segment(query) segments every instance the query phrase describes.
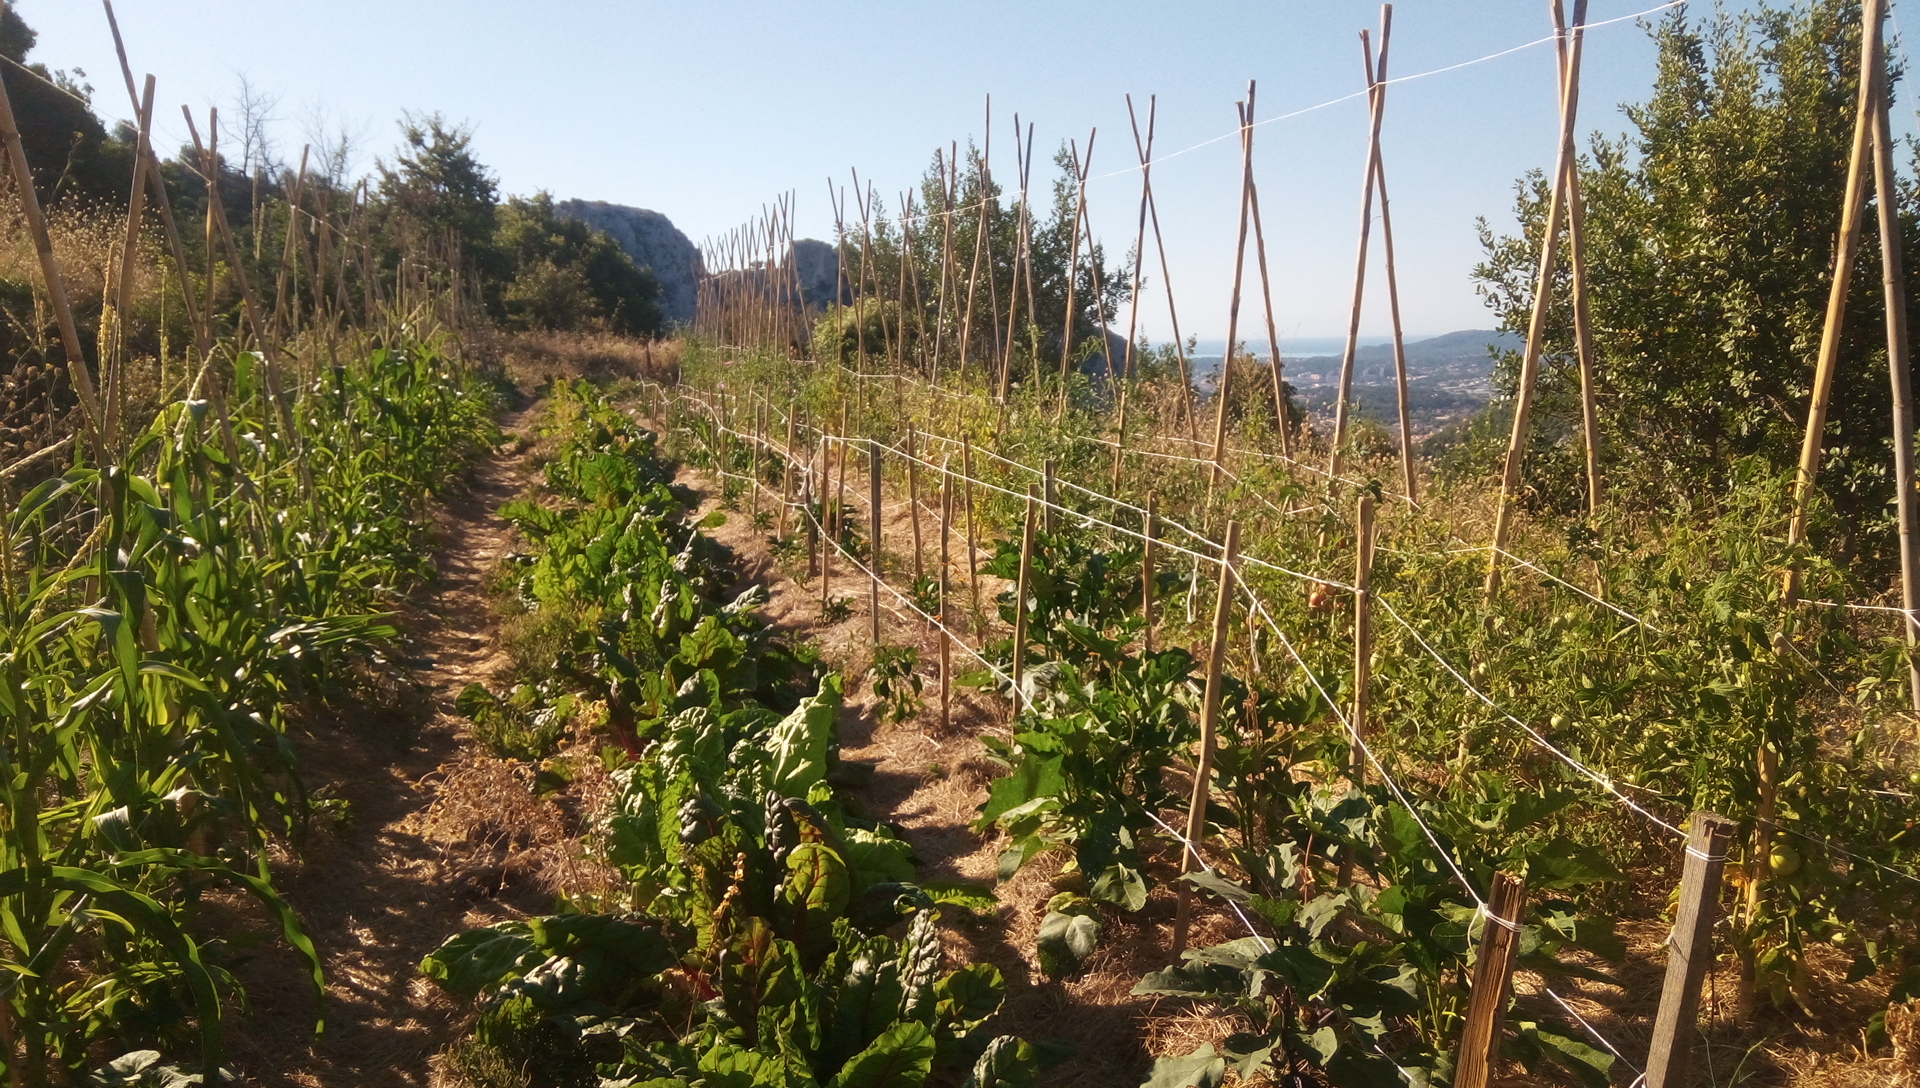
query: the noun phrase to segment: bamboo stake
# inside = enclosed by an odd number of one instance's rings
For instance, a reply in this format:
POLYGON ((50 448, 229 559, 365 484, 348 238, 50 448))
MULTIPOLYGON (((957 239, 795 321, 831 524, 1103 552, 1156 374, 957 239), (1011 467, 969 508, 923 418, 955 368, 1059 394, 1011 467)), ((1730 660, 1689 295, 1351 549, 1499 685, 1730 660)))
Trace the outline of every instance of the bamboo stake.
MULTIPOLYGON (((1249 182, 1249 199, 1269 347, 1269 361, 1281 455, 1286 458, 1292 458, 1291 439, 1281 353, 1278 343, 1277 328, 1273 313, 1272 296, 1259 200, 1257 182, 1249 182)), ((1251 104, 1249 100, 1248 114, 1249 132, 1252 123, 1251 104)))
POLYGON ((983 251, 987 243, 987 212, 989 188, 988 161, 991 139, 991 98, 987 96, 987 121, 983 136, 984 152, 975 164, 978 192, 978 214, 975 232, 975 243, 973 264, 968 281, 966 309, 963 320, 960 349, 960 380, 964 382, 972 348, 972 326, 983 251))
POLYGON ((1051 536, 1056 532, 1057 526, 1055 511, 1057 499, 1055 459, 1047 458, 1043 463, 1044 502, 1042 519, 1045 532, 1051 536))
MULTIPOLYGON (((1892 401, 1894 457, 1901 556, 1901 585, 1905 639, 1910 646, 1920 640, 1920 550, 1920 513, 1915 509, 1914 454, 1914 421, 1906 295, 1897 196, 1897 180, 1892 159, 1887 80, 1884 64, 1875 64, 1872 77, 1879 83, 1873 130, 1876 184, 1892 401)), ((1920 712, 1920 664, 1909 661, 1910 697, 1916 712, 1920 712)))
MULTIPOLYGON (((1871 74, 1880 63, 1880 40, 1885 0, 1866 0, 1862 10, 1862 45, 1856 121, 1831 286, 1793 498, 1793 511, 1788 534, 1790 561, 1783 587, 1786 608, 1791 611, 1799 600, 1801 566, 1795 552, 1805 537, 1808 508, 1821 460, 1826 417, 1834 374, 1837 367, 1847 301, 1861 232, 1877 81, 1871 74)), ((1756 816, 1747 862, 1744 901, 1746 919, 1750 921, 1757 912, 1768 873, 1767 857, 1779 781, 1779 754, 1763 738, 1757 756, 1759 777, 1756 816)), ((1753 957, 1751 949, 1742 952, 1741 1015, 1751 1013, 1753 957)))
POLYGON ((1154 544, 1157 533, 1157 494, 1149 491, 1143 521, 1142 583, 1143 649, 1145 653, 1152 654, 1154 647, 1154 595, 1156 578, 1154 560, 1154 544))
MULTIPOLYGON (((1565 165, 1568 214, 1567 243, 1571 274, 1574 326, 1582 409, 1582 431, 1585 450, 1590 516, 1598 516, 1602 493, 1596 396, 1595 355, 1592 340, 1584 245, 1584 205, 1577 157, 1570 156, 1565 165)), ((1556 47, 1560 65, 1563 89, 1568 50, 1562 0, 1553 0, 1552 6, 1556 32, 1556 47)))
POLYGON ((1018 716, 1023 704, 1023 689, 1024 663, 1027 651, 1028 607, 1027 603, 1036 526, 1035 511, 1037 500, 1035 486, 1029 485, 1022 532, 1021 551, 1016 588, 1014 627, 1012 650, 1011 683, 1014 715, 1018 716))
POLYGON ((137 112, 138 133, 127 215, 113 307, 113 348, 110 359, 100 360, 105 373, 106 442, 119 445, 119 431, 126 405, 125 351, 128 339, 128 312, 132 303, 132 288, 138 257, 139 236, 145 204, 145 174, 151 146, 150 138, 155 78, 147 75, 143 97, 137 112))
MULTIPOLYGON (((1231 519, 1227 524, 1210 648, 1208 655, 1199 744, 1182 852, 1181 872, 1184 877, 1197 863, 1204 867, 1197 848, 1204 831, 1223 685, 1222 674, 1236 576, 1234 565, 1238 555, 1240 523, 1231 519)), ((1185 949, 1189 930, 1191 885, 1182 880, 1178 892, 1172 956, 1176 961, 1185 949)))
POLYGON ((832 516, 827 507, 832 466, 830 440, 823 434, 821 441, 821 455, 822 469, 820 530, 821 582, 820 612, 822 626, 826 624, 830 595, 831 571, 831 559, 836 541, 832 526, 832 516))
POLYGON ((1031 285, 1031 258, 1028 229, 1029 215, 1029 184, 1031 164, 1033 126, 1030 122, 1023 149, 1018 113, 1015 114, 1014 123, 1016 162, 1019 185, 1020 210, 1016 222, 1015 252, 1010 287, 1006 335, 1001 366, 1001 387, 1004 393, 1010 380, 1018 310, 1020 276, 1023 260, 1027 269, 1029 324, 1034 323, 1036 304, 1031 285))
POLYGON ((909 502, 914 548, 914 583, 917 588, 925 576, 920 502, 918 496, 918 461, 915 429, 910 423, 906 435, 909 502))
MULTIPOLYGON (((1141 143, 1136 120, 1134 121, 1134 136, 1137 150, 1141 158, 1143 188, 1146 193, 1149 218, 1153 228, 1168 306, 1176 357, 1180 374, 1183 413, 1189 440, 1197 441, 1197 423, 1193 400, 1193 385, 1186 345, 1181 335, 1163 236, 1157 217, 1157 206, 1150 184, 1151 159, 1148 152, 1141 143)), ((1133 119, 1133 110, 1129 99, 1130 122, 1133 119)))
MULTIPOLYGON (((211 213, 219 238, 233 266, 233 273, 240 286, 248 322, 260 344, 268 391, 290 444, 297 452, 303 444, 282 388, 278 346, 272 342, 227 222, 218 188, 219 166, 217 155, 210 148, 202 149, 191 111, 182 106, 197 152, 201 153, 205 164, 211 213)), ((303 455, 299 459, 306 491, 311 491, 310 469, 303 455)))
POLYGON ((1340 475, 1351 405, 1351 388, 1364 295, 1371 224, 1375 166, 1379 156, 1379 143, 1385 105, 1384 81, 1390 44, 1392 8, 1388 3, 1382 6, 1380 51, 1377 61, 1372 57, 1368 31, 1361 30, 1361 42, 1370 82, 1368 89, 1370 106, 1369 137, 1360 229, 1356 260, 1354 285, 1346 344, 1344 349, 1329 458, 1329 485, 1340 475))
POLYGON ((1059 379, 1061 386, 1061 400, 1064 405, 1069 366, 1073 350, 1073 333, 1077 315, 1075 311, 1078 265, 1082 224, 1086 213, 1086 187, 1097 129, 1090 131, 1087 155, 1083 159, 1070 141, 1070 146, 1077 169, 1075 215, 1066 275, 1067 282, 1065 319, 1059 379))
POLYGON ((1251 109, 1255 92, 1255 82, 1249 79, 1246 101, 1236 104, 1243 155, 1236 249, 1226 341, 1219 377, 1215 386, 1216 416, 1209 482, 1208 501, 1210 507, 1214 490, 1222 475, 1227 426, 1228 404, 1231 393, 1231 366, 1236 350, 1245 253, 1249 228, 1250 198, 1252 183, 1252 154, 1251 109))
POLYGON ((882 572, 883 533, 882 514, 882 459, 881 446, 878 440, 869 438, 869 478, 870 542, 869 551, 871 640, 874 647, 879 647, 881 636, 880 601, 880 580, 882 572))
POLYGON ((952 479, 947 463, 943 460, 941 484, 941 519, 938 586, 940 626, 939 640, 941 721, 943 734, 951 729, 951 695, 952 691, 950 617, 946 607, 950 597, 950 528, 953 512, 952 479))
POLYGON ((1356 739, 1350 754, 1349 776, 1356 790, 1365 780, 1364 738, 1367 734, 1372 638, 1370 607, 1371 570, 1374 550, 1374 497, 1363 491, 1357 503, 1355 570, 1354 670, 1355 688, 1353 696, 1351 725, 1356 739))
POLYGON ((1677 1088, 1687 1082, 1686 1072, 1695 1032, 1701 986, 1712 962, 1712 931, 1717 919, 1723 868, 1728 847, 1737 825, 1710 812, 1696 812, 1691 819, 1675 920, 1668 943, 1667 970, 1656 1015, 1644 1080, 1646 1088, 1677 1088))
POLYGON ((970 440, 963 437, 963 472, 966 485, 964 493, 967 523, 967 541, 969 572, 969 586, 976 642, 983 648, 986 640, 986 626, 980 598, 977 550, 976 512, 974 494, 974 479, 970 440))
POLYGON ((1564 76, 1561 80, 1561 114, 1560 137, 1542 245, 1526 348, 1523 355, 1509 447, 1503 467, 1502 484, 1484 590, 1489 603, 1498 591, 1506 542, 1527 442, 1529 423, 1558 255, 1560 212, 1566 201, 1567 164, 1572 157, 1586 0, 1576 0, 1574 22, 1564 76))
MULTIPOLYGON (((1417 489, 1412 442, 1404 336, 1397 287, 1397 271, 1389 199, 1382 154, 1376 145, 1373 172, 1379 200, 1384 266, 1392 328, 1398 416, 1401 442, 1401 460, 1404 495, 1410 508, 1418 508, 1417 489)), ((1381 71, 1369 74, 1375 86, 1385 78, 1383 56, 1381 71)))
MULTIPOLYGON (((1145 174, 1150 162, 1157 110, 1156 97, 1150 97, 1147 132, 1144 146, 1137 146, 1142 163, 1143 181, 1135 243, 1129 307, 1129 319, 1126 345, 1124 350, 1117 419, 1115 447, 1110 490, 1118 494, 1124 457, 1130 392, 1134 379, 1134 364, 1143 266, 1149 190, 1146 183, 1145 174)), ((1134 113, 1129 94, 1127 100, 1131 119, 1134 113)), ((1134 130, 1137 145, 1139 140, 1137 121, 1134 130)))
POLYGON ((1488 1088, 1499 1065, 1499 1043, 1513 968, 1520 946, 1519 922, 1525 903, 1525 884, 1521 878, 1502 872, 1496 873, 1477 950, 1467 1016, 1461 1038, 1455 1081, 1456 1088, 1488 1088))
POLYGON ((0 142, 4 142, 27 226, 32 235, 47 290, 49 303, 58 325, 69 372, 81 404, 100 464, 104 467, 105 459, 102 409, 72 314, 61 269, 53 248, 5 84, 0 84, 0 142))
MULTIPOLYGON (((957 171, 957 153, 949 155, 946 169, 942 171, 943 225, 942 263, 935 326, 935 340, 929 379, 934 388, 938 388, 938 368, 943 352, 950 285, 950 273, 954 267, 952 239, 954 191, 957 183, 952 177, 957 171)), ((939 149, 936 149, 936 169, 941 166, 939 149)))

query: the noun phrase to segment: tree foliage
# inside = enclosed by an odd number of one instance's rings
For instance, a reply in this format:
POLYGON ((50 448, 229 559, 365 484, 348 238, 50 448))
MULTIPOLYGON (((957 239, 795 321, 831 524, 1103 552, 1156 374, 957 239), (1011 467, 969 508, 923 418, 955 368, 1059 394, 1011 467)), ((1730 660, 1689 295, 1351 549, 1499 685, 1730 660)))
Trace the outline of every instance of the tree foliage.
MULTIPOLYGON (((1677 11, 1650 30, 1658 46, 1657 79, 1648 100, 1624 109, 1632 131, 1614 138, 1595 134, 1581 163, 1589 289, 1608 476, 1615 496, 1665 505, 1726 483, 1742 457, 1758 456, 1779 471, 1790 471, 1797 457, 1827 300, 1850 147, 1858 77, 1860 11, 1854 0, 1817 0, 1809 5, 1715 14, 1697 22, 1677 11)), ((1858 254, 1827 435, 1822 483, 1858 529, 1881 529, 1889 496, 1889 406, 1881 316, 1878 240, 1869 226, 1858 254)), ((1564 261, 1553 286, 1540 405, 1527 473, 1535 503, 1570 508, 1584 500, 1568 271, 1564 261)), ((1516 183, 1518 235, 1501 235, 1481 221, 1486 260, 1473 271, 1481 292, 1507 331, 1527 331, 1549 188, 1538 170, 1516 183)), ((1496 370, 1496 385, 1509 398, 1517 387, 1518 357, 1509 355, 1496 370)), ((1911 218, 1902 220, 1907 249, 1915 242, 1911 218)), ((1488 447, 1503 428, 1481 428, 1488 447)))

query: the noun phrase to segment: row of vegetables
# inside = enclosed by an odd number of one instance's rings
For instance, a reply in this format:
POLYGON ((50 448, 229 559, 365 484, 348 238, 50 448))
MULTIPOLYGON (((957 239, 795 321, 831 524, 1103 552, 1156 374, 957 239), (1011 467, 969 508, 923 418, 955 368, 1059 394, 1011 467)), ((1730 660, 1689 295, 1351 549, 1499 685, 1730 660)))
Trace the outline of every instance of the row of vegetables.
POLYGON ((289 706, 325 707, 392 686, 394 629, 385 616, 401 592, 431 575, 420 513, 437 484, 495 441, 492 386, 435 343, 395 342, 305 372, 284 415, 275 408, 257 355, 224 357, 186 399, 168 406, 99 462, 100 445, 83 442, 72 469, 23 483, 0 528, 0 782, 6 813, 0 840, 0 1054, 12 1084, 72 1083, 78 1077, 185 1076, 160 1056, 196 1055, 205 1075, 221 1068, 224 1007, 239 998, 237 943, 200 925, 200 902, 223 887, 256 900, 321 983, 320 958, 275 886, 268 846, 303 829, 311 807, 295 769, 289 706))
MULTIPOLYGON (((988 1029, 1006 991, 1000 970, 984 963, 946 969, 941 923, 992 906, 984 889, 919 881, 908 845, 884 823, 863 817, 844 799, 835 733, 843 682, 756 617, 764 590, 736 586, 726 551, 699 531, 686 493, 676 490, 649 434, 590 385, 556 383, 548 399, 554 448, 539 501, 519 500, 503 510, 528 545, 510 587, 530 614, 566 617, 550 660, 520 663, 552 681, 521 708, 535 715, 569 697, 604 703, 615 743, 590 756, 612 773, 613 793, 583 847, 620 874, 616 896, 562 896, 560 913, 457 934, 423 961, 422 970, 445 990, 477 1005, 473 1037, 452 1051, 466 1069, 511 1068, 540 1086, 916 1088, 936 1074, 980 1088, 1032 1084, 1040 1056, 1029 1043, 988 1029)), ((470 702, 482 715, 503 701, 478 692, 470 702)))

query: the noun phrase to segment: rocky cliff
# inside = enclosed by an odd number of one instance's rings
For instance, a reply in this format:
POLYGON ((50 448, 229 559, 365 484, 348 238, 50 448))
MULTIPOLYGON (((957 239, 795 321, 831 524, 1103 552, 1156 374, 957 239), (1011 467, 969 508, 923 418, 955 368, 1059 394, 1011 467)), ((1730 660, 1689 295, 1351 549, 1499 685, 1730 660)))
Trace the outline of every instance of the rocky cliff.
POLYGON ((698 248, 664 215, 655 211, 599 201, 567 200, 555 204, 556 214, 582 221, 608 234, 638 265, 651 268, 662 289, 661 306, 670 321, 685 325, 694 319, 698 283, 704 272, 698 248))

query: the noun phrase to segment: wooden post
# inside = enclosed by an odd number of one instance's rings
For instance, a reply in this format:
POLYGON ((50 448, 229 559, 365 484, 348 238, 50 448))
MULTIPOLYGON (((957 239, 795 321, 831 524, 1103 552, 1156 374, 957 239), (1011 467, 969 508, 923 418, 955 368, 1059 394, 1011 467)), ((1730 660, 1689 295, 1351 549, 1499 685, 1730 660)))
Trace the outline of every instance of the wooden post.
POLYGON ((1069 368, 1073 347, 1073 334, 1077 316, 1075 312, 1078 258, 1080 250, 1081 228, 1086 212, 1086 187, 1097 129, 1090 130, 1087 154, 1082 158, 1075 148, 1072 153, 1077 167, 1075 215, 1068 262, 1066 270, 1067 286, 1061 362, 1059 375, 1061 404, 1063 409, 1067 393, 1069 368))
MULTIPOLYGON (((1149 119, 1144 147, 1140 146, 1137 120, 1133 122, 1134 133, 1142 164, 1143 180, 1135 244, 1129 307, 1129 323, 1120 381, 1115 445, 1110 490, 1114 495, 1119 493, 1126 439, 1129 396, 1133 382, 1135 345, 1144 260, 1144 243, 1147 220, 1148 196, 1145 175, 1150 158, 1155 125, 1156 100, 1150 96, 1149 119)), ((1129 94, 1127 100, 1131 120, 1134 114, 1131 99, 1129 94)))
POLYGON ((977 551, 976 509, 974 497, 974 482, 970 440, 963 438, 963 474, 965 481, 964 497, 966 510, 969 582, 974 630, 977 645, 985 647, 986 625, 980 597, 978 580, 979 574, 977 551))
POLYGON ((1379 156, 1379 142, 1385 103, 1384 76, 1389 51, 1392 8, 1383 4, 1379 58, 1372 58, 1367 31, 1360 31, 1369 80, 1370 122, 1368 153, 1363 190, 1362 223, 1360 228, 1348 332, 1341 368, 1330 447, 1328 474, 1331 482, 1341 471, 1350 407, 1352 381, 1363 300, 1371 224, 1375 165, 1379 156))
POLYGON ((1157 532, 1157 494, 1149 492, 1143 517, 1142 596, 1142 613, 1144 621, 1143 638, 1143 650, 1147 653, 1153 653, 1155 572, 1154 563, 1154 543, 1157 532))
POLYGON ((914 584, 917 588, 925 576, 924 565, 924 552, 920 505, 918 497, 918 460, 915 428, 909 423, 906 437, 909 502, 914 549, 914 584))
POLYGON ((794 475, 793 455, 795 439, 795 405, 791 400, 787 416, 787 428, 782 470, 782 496, 778 519, 777 535, 783 539, 786 535, 788 511, 791 504, 794 475))
POLYGON ((843 401, 841 408, 839 432, 834 441, 838 461, 835 482, 835 494, 832 525, 832 535, 836 544, 844 532, 844 520, 848 449, 848 407, 843 401))
POLYGON ((939 637, 941 721, 943 732, 951 727, 951 638, 949 631, 951 620, 947 607, 950 596, 950 525, 953 513, 952 477, 943 463, 941 486, 941 527, 938 582, 938 614, 941 620, 939 637))
POLYGON ((1037 501, 1036 488, 1029 484, 1022 534, 1021 553, 1017 577, 1011 675, 1013 707, 1016 716, 1022 707, 1022 687, 1028 625, 1027 599, 1035 534, 1035 508, 1037 501))
POLYGON ((1496 873, 1473 968, 1472 987, 1456 1065, 1455 1088, 1488 1088, 1499 1065, 1499 1043, 1512 974, 1520 943, 1519 923, 1525 902, 1525 887, 1523 879, 1503 872, 1496 873))
MULTIPOLYGON (((1409 506, 1418 507, 1412 441, 1404 340, 1397 286, 1397 271, 1388 192, 1380 149, 1376 144, 1374 151, 1373 174, 1380 207, 1384 266, 1393 339, 1398 418, 1401 437, 1401 456, 1404 494, 1409 506)), ((1379 72, 1369 74, 1375 84, 1385 77, 1383 56, 1379 72)))
POLYGON ((1056 461, 1052 458, 1046 458, 1043 464, 1043 511, 1042 522, 1045 531, 1050 535, 1055 533, 1057 526, 1055 508, 1057 501, 1056 474, 1056 461))
POLYGON ((61 269, 53 248, 11 104, 4 87, 0 84, 0 141, 4 142, 24 215, 33 238, 48 294, 50 308, 54 311, 70 376, 83 407, 98 457, 104 462, 102 426, 102 409, 72 314, 61 269))
POLYGON ((1366 761, 1363 749, 1369 707, 1368 696, 1372 642, 1370 611, 1371 568, 1374 549, 1374 499, 1370 493, 1362 493, 1357 504, 1355 565, 1354 674, 1355 689, 1353 695, 1351 724, 1354 740, 1350 756, 1349 776, 1356 789, 1364 782, 1366 761))
POLYGON ((1193 401, 1193 384, 1184 340, 1181 335, 1162 232, 1157 217, 1157 204, 1153 196, 1150 183, 1151 158, 1149 149, 1142 145, 1129 98, 1130 121, 1134 122, 1134 137, 1141 162, 1143 191, 1146 195, 1149 219, 1153 227, 1163 284, 1167 297, 1170 322, 1181 385, 1183 414, 1189 440, 1197 441, 1197 424, 1193 401))
POLYGON ((1693 1040, 1701 986, 1712 960, 1711 935, 1718 913, 1722 872, 1727 848, 1737 825, 1712 813, 1697 812, 1693 815, 1682 876, 1677 914, 1669 942, 1667 972, 1654 1025, 1654 1033, 1645 1073, 1645 1088, 1677 1088, 1686 1083, 1686 1069, 1693 1040))
POLYGON ((749 464, 750 488, 750 524, 757 522, 759 507, 761 484, 761 446, 765 428, 761 406, 755 403, 754 432, 750 446, 749 464))
MULTIPOLYGON (((1920 610, 1920 549, 1920 514, 1915 507, 1913 430, 1914 426, 1907 306, 1897 202, 1898 187, 1892 159, 1887 80, 1884 63, 1875 63, 1872 77, 1879 83, 1873 129, 1876 184, 1891 387, 1894 457, 1901 555, 1903 628, 1909 646, 1920 640, 1915 610, 1920 610)), ((1909 681, 1911 704, 1920 712, 1920 665, 1909 663, 1909 681)))
POLYGON ((1231 390, 1231 368, 1236 348, 1246 245, 1249 228, 1252 157, 1251 109, 1255 92, 1255 81, 1249 80, 1246 102, 1236 104, 1240 125, 1243 159, 1235 264, 1233 271, 1227 337, 1219 376, 1215 387, 1216 421, 1209 479, 1209 506, 1215 489, 1221 478, 1226 438, 1229 399, 1231 390))
POLYGON ((1542 243, 1527 342, 1522 359, 1509 446, 1503 466, 1501 494, 1495 513, 1495 524, 1484 591, 1489 602, 1498 591, 1506 542, 1528 438, 1530 417, 1558 257, 1560 219, 1566 200, 1567 165, 1572 159, 1586 0, 1576 0, 1574 24, 1561 86, 1561 114, 1560 141, 1552 176, 1554 180, 1542 243))
POLYGON ((869 469, 870 542, 869 550, 871 639, 875 647, 879 646, 881 635, 880 608, 880 582, 883 558, 882 537, 883 532, 881 472, 882 468, 882 456, 880 443, 871 437, 868 441, 870 454, 869 469))
POLYGON ((832 472, 832 455, 829 437, 823 435, 821 441, 822 480, 820 493, 821 511, 819 519, 821 546, 821 595, 820 599, 821 621, 825 623, 830 596, 831 570, 831 559, 835 544, 832 515, 827 508, 831 482, 828 478, 832 472))
MULTIPOLYGON (((1862 9, 1862 53, 1855 128, 1829 297, 1796 479, 1788 538, 1789 550, 1800 544, 1805 537, 1808 508, 1822 458, 1822 445, 1834 374, 1837 367, 1846 306, 1861 232, 1872 127, 1874 81, 1869 74, 1879 62, 1881 24, 1884 17, 1884 0, 1866 0, 1862 9)), ((1789 608, 1798 600, 1800 567, 1795 561, 1785 575, 1785 594, 1789 608)))
MULTIPOLYGON (((1199 745, 1182 853, 1181 873, 1186 874, 1199 862, 1198 845, 1203 836, 1222 693, 1222 672, 1236 578, 1234 567, 1238 554, 1240 523, 1229 520, 1226 530, 1211 641, 1207 662, 1199 745)), ((1178 890, 1172 957, 1177 961, 1186 946, 1189 927, 1191 886, 1182 880, 1178 890)))
MULTIPOLYGON (((1589 515, 1598 515, 1602 492, 1594 367, 1595 357, 1592 342, 1584 247, 1584 205, 1577 158, 1570 156, 1565 165, 1568 215, 1567 236, 1577 360, 1579 370, 1583 428, 1589 496, 1589 515)), ((1554 0, 1552 7, 1557 34, 1557 46, 1563 91, 1565 87, 1565 67, 1568 55, 1567 36, 1561 0, 1554 0)))

